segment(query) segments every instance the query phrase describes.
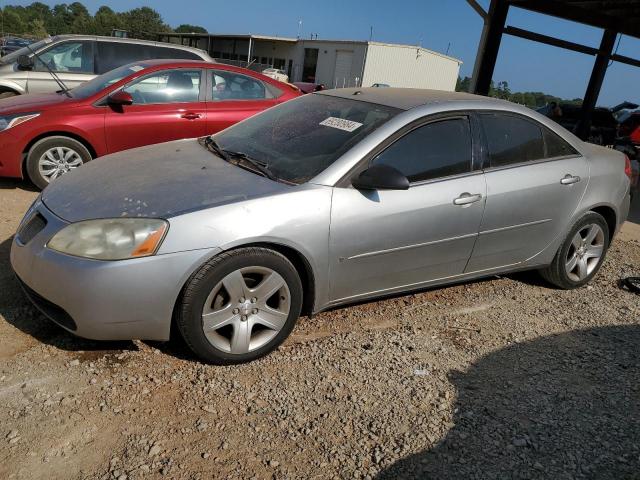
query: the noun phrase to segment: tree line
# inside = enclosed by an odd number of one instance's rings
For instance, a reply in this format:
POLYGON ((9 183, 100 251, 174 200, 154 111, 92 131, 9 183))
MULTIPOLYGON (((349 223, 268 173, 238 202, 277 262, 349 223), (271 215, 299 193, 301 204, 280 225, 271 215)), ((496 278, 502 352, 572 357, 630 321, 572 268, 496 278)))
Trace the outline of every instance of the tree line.
MULTIPOLYGON (((567 104, 582 105, 582 98, 577 98, 568 100, 541 92, 511 92, 507 81, 502 81, 495 84, 492 80, 490 87, 489 96, 506 100, 516 103, 524 105, 531 108, 536 108, 544 106, 552 102, 567 104)), ((456 91, 468 92, 470 87, 471 78, 466 76, 464 78, 458 77, 456 91)))
POLYGON ((0 9, 0 35, 15 35, 36 38, 42 38, 48 35, 69 34, 111 35, 114 29, 125 30, 130 38, 155 39, 158 32, 198 33, 207 33, 206 29, 195 25, 183 24, 174 29, 164 22, 160 14, 151 7, 143 7, 121 12, 117 12, 107 6, 101 6, 93 16, 81 2, 63 3, 51 7, 41 2, 35 2, 27 6, 16 6, 8 5, 0 9))

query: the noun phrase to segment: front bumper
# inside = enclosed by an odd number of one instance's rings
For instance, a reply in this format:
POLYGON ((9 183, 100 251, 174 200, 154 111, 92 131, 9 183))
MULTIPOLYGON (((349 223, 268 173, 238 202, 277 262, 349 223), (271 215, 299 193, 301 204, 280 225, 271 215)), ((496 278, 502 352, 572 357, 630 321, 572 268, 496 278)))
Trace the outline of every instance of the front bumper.
POLYGON ((99 340, 128 340, 132 339, 165 340, 169 338, 171 321, 174 305, 185 282, 194 271, 211 257, 218 253, 220 249, 208 249, 174 253, 120 261, 102 261, 79 258, 52 251, 45 247, 46 243, 53 235, 67 224, 47 209, 41 202, 37 201, 27 214, 26 219, 37 212, 45 218, 46 226, 24 245, 16 235, 12 244, 10 258, 12 267, 25 288, 27 295, 44 314, 67 330, 81 337, 99 340))
POLYGON ((19 142, 17 138, 13 136, 10 129, 10 131, 0 132, 0 177, 22 177, 22 171, 23 155, 22 151, 23 145, 19 142))

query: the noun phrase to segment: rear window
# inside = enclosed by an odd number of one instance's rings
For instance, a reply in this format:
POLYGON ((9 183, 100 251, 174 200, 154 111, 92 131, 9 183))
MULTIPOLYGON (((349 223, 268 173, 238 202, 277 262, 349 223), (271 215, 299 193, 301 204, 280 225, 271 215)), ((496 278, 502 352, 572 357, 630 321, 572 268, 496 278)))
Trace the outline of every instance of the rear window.
POLYGON ((481 119, 487 142, 491 167, 497 167, 506 166, 518 163, 543 159, 545 147, 541 128, 536 124, 521 117, 499 114, 481 114, 481 119))
POLYGON ((199 56, 193 52, 177 48, 156 46, 152 45, 132 43, 108 42, 98 42, 98 50, 96 59, 97 67, 97 73, 101 74, 126 64, 139 61, 153 59, 179 59, 202 60, 199 56))

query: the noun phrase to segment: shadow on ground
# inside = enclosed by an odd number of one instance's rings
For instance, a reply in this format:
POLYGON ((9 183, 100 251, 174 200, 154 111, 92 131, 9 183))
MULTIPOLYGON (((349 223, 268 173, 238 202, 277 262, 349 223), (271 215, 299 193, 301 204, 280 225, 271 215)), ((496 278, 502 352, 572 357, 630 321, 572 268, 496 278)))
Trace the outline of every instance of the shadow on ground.
POLYGON ((135 350, 136 348, 133 342, 99 342, 78 338, 55 324, 38 311, 28 300, 24 294, 11 268, 9 258, 12 238, 0 243, 0 314, 6 322, 40 342, 48 344, 60 349, 71 351, 100 351, 118 353, 124 350, 135 350))
POLYGON ((4 189, 8 190, 15 189, 33 192, 37 192, 38 188, 27 180, 18 179, 14 178, 0 178, 0 189, 4 189))
POLYGON ((465 373, 453 372, 448 375, 458 391, 454 419, 455 425, 441 441, 431 449, 398 461, 380 474, 379 479, 599 479, 640 480, 640 325, 588 329, 552 336, 514 345, 484 356, 465 373))

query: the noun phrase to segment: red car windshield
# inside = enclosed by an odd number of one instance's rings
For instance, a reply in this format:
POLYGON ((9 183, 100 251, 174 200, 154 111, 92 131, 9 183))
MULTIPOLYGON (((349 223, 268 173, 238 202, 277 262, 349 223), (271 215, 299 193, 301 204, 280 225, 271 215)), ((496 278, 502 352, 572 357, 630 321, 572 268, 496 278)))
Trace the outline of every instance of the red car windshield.
POLYGON ((129 75, 136 73, 144 69, 144 66, 137 64, 129 64, 110 71, 91 80, 71 90, 72 97, 81 99, 88 98, 100 92, 106 88, 118 82, 129 75))

